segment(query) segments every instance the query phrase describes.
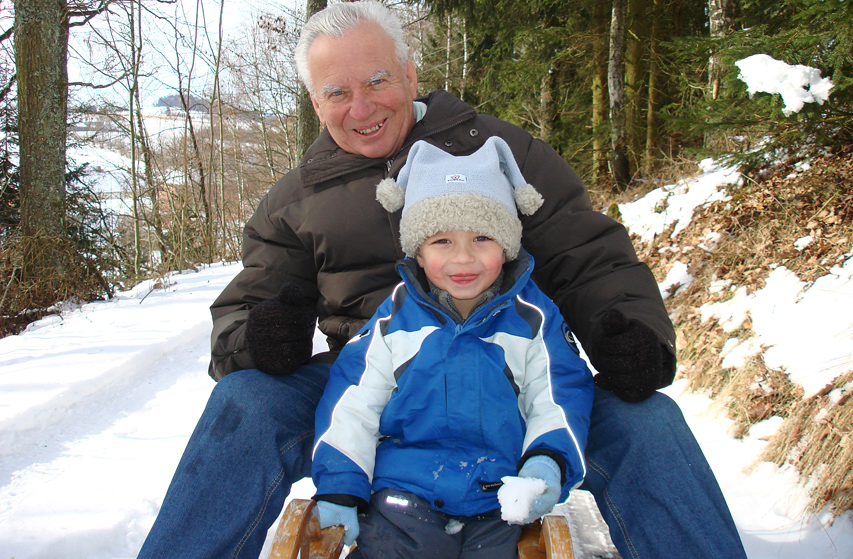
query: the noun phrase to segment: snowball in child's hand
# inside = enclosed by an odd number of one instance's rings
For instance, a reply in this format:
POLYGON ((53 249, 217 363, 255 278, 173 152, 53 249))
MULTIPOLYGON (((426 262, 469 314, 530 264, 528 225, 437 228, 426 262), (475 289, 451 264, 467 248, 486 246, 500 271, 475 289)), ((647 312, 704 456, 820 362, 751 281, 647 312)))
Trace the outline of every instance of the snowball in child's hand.
POLYGON ((503 520, 511 524, 522 524, 530 514, 532 503, 545 492, 547 486, 544 480, 533 478, 524 478, 513 476, 505 476, 500 479, 503 483, 498 492, 498 499, 501 506, 501 516, 503 520))
POLYGON ((465 524, 461 522, 457 519, 450 519, 447 524, 445 528, 445 532, 450 535, 453 535, 458 533, 464 528, 465 524))

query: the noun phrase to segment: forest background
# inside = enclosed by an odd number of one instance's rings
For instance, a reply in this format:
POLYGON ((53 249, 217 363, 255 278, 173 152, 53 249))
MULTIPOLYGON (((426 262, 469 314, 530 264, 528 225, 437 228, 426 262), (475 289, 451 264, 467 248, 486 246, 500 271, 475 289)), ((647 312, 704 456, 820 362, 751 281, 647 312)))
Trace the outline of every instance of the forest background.
MULTIPOLYGON (((324 0, 290 4, 228 0, 0 0, 0 335, 12 335, 65 302, 104 299, 140 281, 208 263, 239 260, 242 226, 274 181, 295 165, 320 128, 294 71, 293 49, 305 16, 325 6, 324 0), (113 153, 113 187, 103 188, 104 168, 87 156, 94 149, 113 153)), ((389 3, 406 23, 422 93, 444 88, 483 112, 516 123, 553 146, 583 176, 597 208, 620 220, 617 204, 698 171, 697 162, 708 156, 736 167, 741 176, 733 210, 717 207, 709 218, 727 233, 721 250, 710 251, 691 265, 709 282, 732 278, 760 286, 769 271, 758 257, 768 252, 813 281, 828 271, 827 257, 850 252, 850 225, 853 220, 853 3, 849 0, 611 0, 426 0, 389 3), (790 114, 779 95, 749 93, 734 63, 757 53, 814 69, 833 81, 830 99, 790 114), (779 240, 792 241, 809 233, 823 241, 787 256, 779 240), (813 169, 802 182, 792 182, 790 169, 813 169)), ((730 403, 730 413, 743 428, 772 415, 793 418, 767 456, 776 462, 792 461, 805 473, 824 472, 814 491, 813 510, 831 506, 836 513, 853 508, 853 406, 847 398, 832 403, 832 429, 816 431, 811 424, 830 390, 808 399, 780 373, 755 362, 739 371, 721 370, 719 353, 726 338, 697 317, 687 293, 677 305, 668 299, 680 337, 678 374, 730 403), (827 449, 803 460, 803 444, 827 449)), ((638 251, 659 277, 667 275, 666 235, 636 240, 638 251)), ((853 383, 853 373, 837 378, 835 389, 853 383)))

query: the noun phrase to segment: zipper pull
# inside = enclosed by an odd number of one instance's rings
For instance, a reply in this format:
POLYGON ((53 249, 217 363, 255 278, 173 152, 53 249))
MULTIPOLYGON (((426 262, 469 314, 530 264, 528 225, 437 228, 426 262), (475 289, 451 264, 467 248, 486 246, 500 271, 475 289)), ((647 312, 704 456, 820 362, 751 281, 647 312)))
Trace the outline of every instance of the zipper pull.
POLYGON ((390 176, 391 174, 391 170, 393 165, 394 159, 392 158, 393 159, 389 159, 386 163, 386 178, 390 176))

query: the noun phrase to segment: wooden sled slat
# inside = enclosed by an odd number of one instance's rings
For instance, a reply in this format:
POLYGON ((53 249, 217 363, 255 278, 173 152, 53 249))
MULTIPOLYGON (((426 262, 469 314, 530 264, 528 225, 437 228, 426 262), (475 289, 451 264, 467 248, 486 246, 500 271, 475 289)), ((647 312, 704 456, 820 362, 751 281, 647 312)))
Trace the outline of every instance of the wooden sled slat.
POLYGON ((570 530, 567 520, 564 516, 554 515, 546 515, 542 520, 524 526, 518 545, 518 553, 519 559, 573 559, 573 549, 570 530))
POLYGON ((543 519, 542 535, 541 540, 548 559, 573 559, 573 550, 571 533, 566 516, 552 515, 546 515, 543 519))
POLYGON ((344 528, 340 526, 335 526, 320 530, 316 509, 316 503, 312 500, 292 499, 287 506, 274 538, 270 555, 270 559, 297 559, 301 551, 301 559, 338 559, 343 548, 344 528))
POLYGON ((521 535, 518 544, 518 555, 519 559, 547 559, 543 549, 540 549, 542 526, 541 521, 537 521, 523 526, 521 535))

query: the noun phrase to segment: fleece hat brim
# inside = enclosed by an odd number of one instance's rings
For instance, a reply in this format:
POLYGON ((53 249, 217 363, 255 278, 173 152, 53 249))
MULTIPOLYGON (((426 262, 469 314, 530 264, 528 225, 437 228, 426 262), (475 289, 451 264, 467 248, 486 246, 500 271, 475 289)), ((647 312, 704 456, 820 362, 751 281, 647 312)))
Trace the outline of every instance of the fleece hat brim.
POLYGON ((392 178, 384 179, 377 187, 377 199, 390 213, 403 208, 400 226, 400 243, 407 256, 414 257, 421 244, 430 237, 440 232, 454 230, 467 230, 490 237, 500 244, 510 260, 516 258, 520 249, 522 226, 517 213, 531 215, 544 203, 541 195, 524 179, 506 142, 499 137, 491 137, 475 153, 465 156, 454 156, 424 141, 417 142, 412 146, 407 160, 396 181, 392 178))

